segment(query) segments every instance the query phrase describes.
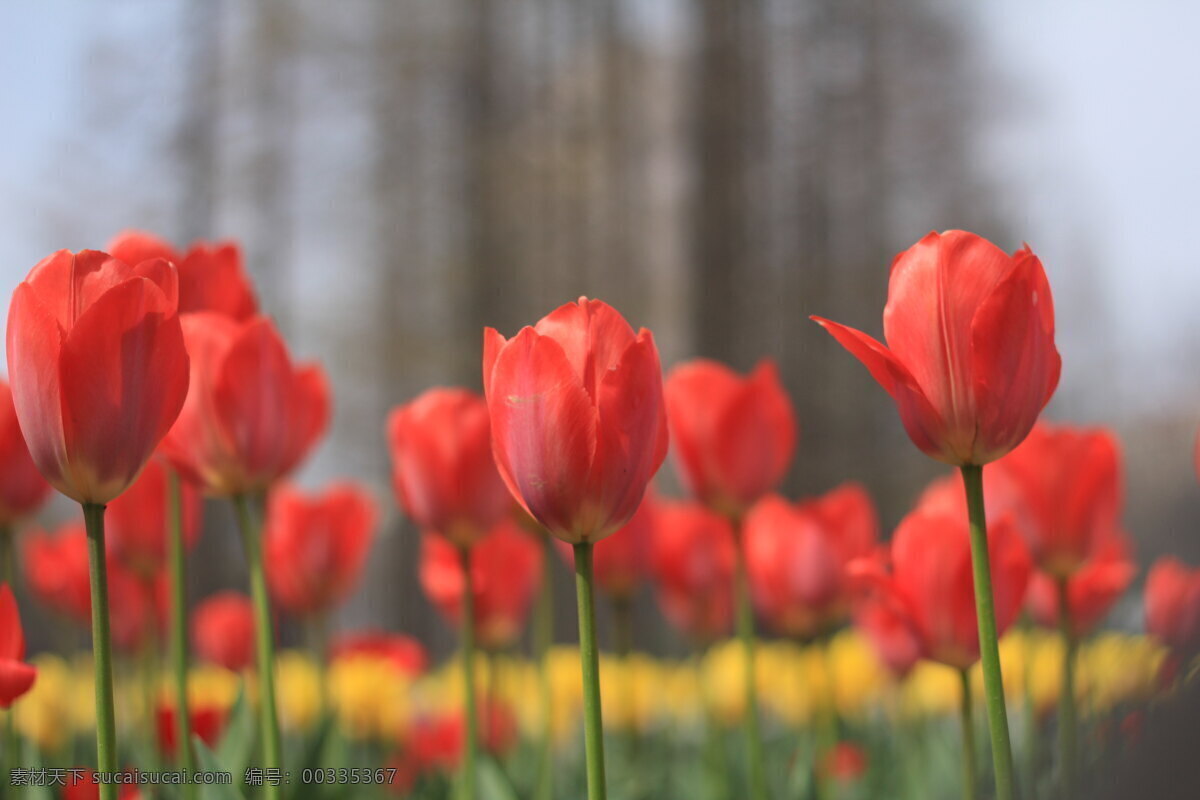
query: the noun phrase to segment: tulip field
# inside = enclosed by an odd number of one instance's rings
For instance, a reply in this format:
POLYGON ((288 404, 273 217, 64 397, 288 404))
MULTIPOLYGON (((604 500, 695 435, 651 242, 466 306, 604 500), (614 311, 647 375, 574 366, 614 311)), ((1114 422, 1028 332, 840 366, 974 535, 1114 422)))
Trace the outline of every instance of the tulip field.
POLYGON ((780 494, 800 439, 795 405, 768 357, 744 374, 703 356, 663 365, 655 335, 598 298, 568 301, 517 331, 480 330, 478 386, 431 387, 374 421, 391 461, 395 504, 420 532, 418 562, 388 565, 394 580, 417 583, 457 645, 444 659, 407 631, 328 624, 362 581, 385 511, 365 486, 347 479, 308 489, 294 477, 327 432, 336 389, 320 364, 298 360, 261 304, 237 243, 199 241, 182 250, 150 233, 125 230, 100 250, 51 253, 14 288, 6 326, 8 381, 0 384, 0 684, 3 797, 198 800, 412 798, 419 800, 904 800, 1123 797, 1131 760, 1162 716, 1193 706, 1200 683, 1200 568, 1169 556, 1141 565, 1123 520, 1125 475, 1121 444, 1112 430, 1041 417, 1060 380, 1052 285, 1028 245, 1011 254, 964 230, 928 234, 878 271, 888 290, 880 337, 814 316, 813 345, 845 348, 889 395, 914 452, 944 465, 896 526, 885 530, 867 487, 852 481, 807 498, 780 494), (229 506, 246 586, 190 597, 187 579, 207 508, 229 506), (635 648, 636 594, 646 590, 687 650, 667 657, 635 648), (30 521, 54 491, 77 504, 75 518, 48 532, 30 521), (53 621, 53 648, 27 653, 24 622, 33 603, 53 621), (1137 624, 1114 625, 1109 615, 1146 570, 1137 624), (550 581, 558 573, 574 576, 575 606, 555 602, 550 581), (305 647, 279 646, 283 619, 305 631, 305 647), (554 618, 573 620, 571 640, 554 637, 554 618))

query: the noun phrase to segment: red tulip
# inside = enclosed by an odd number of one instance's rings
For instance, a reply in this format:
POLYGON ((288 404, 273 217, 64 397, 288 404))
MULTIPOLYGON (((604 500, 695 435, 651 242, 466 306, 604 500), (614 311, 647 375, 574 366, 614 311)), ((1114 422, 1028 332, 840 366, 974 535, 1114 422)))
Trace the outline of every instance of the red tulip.
POLYGON ((1039 259, 1026 247, 1010 257, 979 236, 960 231, 931 233, 893 261, 883 322, 887 347, 860 331, 817 317, 812 318, 861 361, 894 400, 906 430, 915 445, 931 457, 954 465, 987 464, 1012 450, 1025 438, 1057 386, 1062 362, 1054 346, 1054 315, 1050 287, 1039 259))
MULTIPOLYGON (((33 530, 26 538, 24 550, 24 569, 30 590, 43 605, 83 626, 90 626, 91 616, 90 578, 87 535, 82 522, 71 522, 62 526, 53 534, 33 530)), ((161 614, 165 607, 161 575, 137 576, 118 561, 110 559, 107 563, 111 631, 113 642, 123 650, 136 650, 146 641, 146 637, 162 626, 161 614)))
POLYGON ((653 564, 659 599, 664 615, 677 628, 696 641, 709 642, 729 633, 733 620, 733 585, 736 554, 733 529, 727 519, 699 504, 663 501, 656 510, 653 564))
MULTIPOLYGON (((857 561, 851 571, 869 580, 877 592, 868 602, 883 602, 887 611, 906 620, 920 644, 922 657, 962 669, 970 667, 980 655, 968 528, 965 517, 919 506, 902 520, 893 538, 891 552, 893 571, 889 576, 870 560, 857 561)), ((1020 612, 1031 569, 1028 551, 1008 514, 990 520, 988 535, 997 628, 1001 634, 1015 621, 1020 612)))
POLYGON ((212 596, 200 603, 193 613, 192 626, 193 645, 199 658, 233 671, 239 671, 254 665, 255 655, 255 622, 250 600, 243 594, 233 591, 225 591, 212 596))
POLYGON ((862 776, 868 768, 868 756, 862 748, 852 742, 841 741, 828 751, 820 761, 819 774, 824 778, 840 782, 853 782, 862 776))
POLYGON ((25 641, 16 601, 7 583, 0 584, 0 708, 6 709, 11 707, 12 703, 31 688, 36 678, 36 669, 24 662, 25 652, 25 641))
POLYGON ((889 598, 868 597, 859 604, 854 614, 855 625, 867 638, 881 663, 897 679, 903 679, 922 658, 922 641, 903 608, 898 608, 889 598))
POLYGON ((358 581, 370 546, 377 517, 377 508, 369 493, 353 483, 335 484, 320 495, 307 495, 291 487, 281 486, 271 491, 265 525, 264 542, 268 581, 274 601, 282 609, 293 614, 302 615, 325 611, 344 600, 358 581))
POLYGON ((781 384, 775 362, 765 359, 745 378, 718 362, 698 359, 673 368, 665 384, 665 398, 676 460, 683 480, 697 499, 723 514, 737 515, 778 486, 789 468, 796 445, 797 427, 792 403, 781 384))
MULTIPOLYGON (((521 633, 533 598, 540 584, 543 550, 538 542, 513 521, 504 519, 470 548, 474 601, 475 633, 482 646, 491 649, 500 649, 512 644, 521 633)), ((464 581, 458 549, 443 537, 428 532, 423 535, 419 569, 420 583, 427 596, 443 615, 456 624, 460 621, 464 581)))
POLYGON ((665 457, 668 441, 659 358, 652 334, 643 328, 637 335, 616 310, 601 301, 582 299, 561 307, 508 340, 493 329, 485 330, 483 383, 490 413, 495 461, 504 480, 521 505, 554 536, 572 543, 595 542, 614 532, 632 518, 650 481, 665 457))
POLYGON ((191 388, 179 418, 163 443, 164 451, 181 474, 213 494, 230 495, 262 491, 296 468, 327 428, 330 411, 329 388, 323 371, 316 365, 294 365, 283 342, 270 319, 256 316, 242 323, 212 312, 197 312, 183 316, 184 337, 192 357, 191 388))
POLYGON ((470 545, 506 516, 513 503, 493 460, 487 403, 482 397, 466 390, 437 388, 429 390, 411 402, 393 410, 388 421, 388 437, 393 463, 394 486, 400 503, 408 515, 424 530, 438 531, 460 546, 470 545))
POLYGON ((1107 430, 1038 424, 1024 442, 990 470, 997 480, 1007 483, 1008 506, 1016 513, 1018 524, 1040 569, 1053 575, 1066 576, 1078 570, 1112 538, 1121 535, 1122 481, 1119 450, 1115 436, 1107 430))
MULTIPOLYGON (((66 768, 62 788, 62 800, 99 800, 99 785, 96 781, 97 775, 91 767, 66 768)), ((142 796, 137 785, 131 781, 120 786, 118 796, 119 800, 139 800, 142 796)))
MULTIPOLYGON (((633 596, 651 569, 655 520, 655 502, 648 491, 642 503, 628 523, 595 545, 593 557, 594 578, 599 586, 612 597, 628 599, 633 596)), ((572 547, 559 539, 555 541, 561 556, 573 570, 574 556, 572 547)))
POLYGON ((1200 651, 1200 567, 1190 568, 1179 560, 1170 556, 1159 559, 1150 569, 1145 588, 1145 603, 1146 625, 1148 632, 1180 654, 1189 655, 1200 651))
POLYGON ((351 633, 341 634, 330 647, 330 661, 358 656, 369 656, 389 660, 402 673, 409 676, 416 676, 424 672, 428 664, 428 655, 424 647, 418 640, 403 634, 367 630, 351 633))
MULTIPOLYGON (((167 467, 159 458, 150 460, 141 474, 125 493, 108 505, 106 512, 106 542, 110 553, 139 575, 150 575, 162 569, 166 561, 168 519, 167 496, 167 467)), ((193 546, 199 534, 202 502, 194 487, 185 484, 181 486, 182 533, 185 547, 193 546)))
POLYGON ((113 256, 131 264, 150 259, 159 258, 172 262, 177 268, 179 276, 179 312, 213 311, 238 320, 245 320, 257 313, 258 306, 250 280, 244 270, 241 250, 235 242, 229 241, 212 243, 200 241, 193 243, 186 253, 182 253, 166 242, 146 232, 130 230, 119 233, 108 245, 113 256))
POLYGON ((743 527, 748 572, 756 605, 761 616, 783 635, 801 638, 814 636, 840 623, 849 614, 852 592, 847 567, 852 561, 869 556, 874 550, 878 532, 878 522, 871 499, 859 485, 846 484, 821 497, 794 505, 778 496, 769 496, 753 506, 746 516, 743 527))
MULTIPOLYGON (((458 768, 464 747, 465 738, 465 722, 462 712, 456 712, 418 718, 411 734, 406 741, 405 753, 395 762, 401 782, 409 787, 418 777, 429 772, 451 772, 458 768)), ((480 705, 478 716, 482 742, 488 752, 498 755, 509 750, 517 743, 518 731, 516 720, 511 708, 502 703, 485 700, 480 705)))
POLYGON ((7 383, 0 379, 0 526, 11 526, 16 520, 33 512, 44 503, 50 488, 32 460, 17 418, 12 393, 7 383))
MULTIPOLYGON (((189 703, 190 730, 193 736, 197 736, 210 748, 215 747, 220 737, 225 722, 226 714, 223 708, 213 705, 193 705, 189 703)), ((176 754, 178 745, 178 732, 175 706, 160 704, 156 710, 156 730, 159 749, 164 754, 172 757, 176 754)))
MULTIPOLYGON (((1068 577, 1068 601, 1070 629, 1077 638, 1086 635, 1106 616, 1113 605, 1132 583, 1137 571, 1135 563, 1128 557, 1127 546, 1123 536, 1113 536, 1096 554, 1068 577)), ((1027 604, 1032 615, 1039 624, 1049 627, 1058 626, 1060 619, 1059 591, 1056 581, 1060 579, 1042 572, 1036 572, 1030 581, 1027 604)))
POLYGON ((33 460, 45 478, 59 491, 77 501, 103 505, 123 492, 132 482, 180 412, 188 387, 188 361, 177 311, 178 279, 175 269, 163 260, 151 260, 132 266, 97 251, 68 252, 63 249, 41 261, 14 292, 8 319, 7 352, 14 406, 33 460))

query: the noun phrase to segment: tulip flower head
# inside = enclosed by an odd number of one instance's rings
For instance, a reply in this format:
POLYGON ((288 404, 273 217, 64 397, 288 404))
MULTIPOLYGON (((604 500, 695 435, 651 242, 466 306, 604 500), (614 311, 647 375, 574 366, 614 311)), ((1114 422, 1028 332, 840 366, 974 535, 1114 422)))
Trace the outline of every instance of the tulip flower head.
POLYGON ((216 312, 243 322, 258 313, 258 304, 249 278, 244 269, 241 250, 234 241, 214 242, 197 241, 185 252, 181 252, 165 241, 143 231, 127 230, 118 234, 109 244, 109 251, 114 257, 131 264, 157 258, 171 262, 177 267, 179 278, 179 313, 202 311, 216 312))
POLYGON ((270 319, 256 315, 243 322, 212 312, 199 312, 183 315, 183 335, 191 358, 191 389, 177 421, 163 443, 164 453, 182 475, 215 496, 261 492, 296 468, 323 434, 330 418, 330 393, 324 371, 316 364, 294 364, 285 345, 270 319))
POLYGON ((17 287, 10 306, 7 335, 8 368, 15 411, 34 462, 48 482, 60 492, 81 503, 103 505, 118 496, 131 484, 180 413, 188 391, 189 363, 178 316, 178 276, 173 265, 159 258, 131 265, 98 251, 69 252, 63 249, 42 260, 17 287))
MULTIPOLYGON (((892 571, 889 575, 875 559, 862 559, 851 565, 851 572, 873 586, 868 601, 882 603, 886 611, 907 622, 920 646, 922 657, 964 670, 979 660, 980 650, 968 529, 965 517, 919 506, 902 520, 894 535, 891 548, 892 571)), ((988 540, 998 633, 1003 633, 1019 616, 1032 567, 1028 551, 1008 514, 989 522, 988 540)))
POLYGON ((663 501, 656 510, 653 567, 660 605, 665 616, 676 628, 698 643, 708 643, 728 634, 733 624, 733 585, 736 553, 733 529, 728 519, 697 503, 663 501))
POLYGON ((553 535, 570 543, 595 543, 617 530, 633 516, 650 481, 665 457, 668 439, 659 356, 652 334, 645 328, 636 333, 616 310, 601 301, 582 298, 576 303, 567 303, 509 340, 490 327, 484 337, 483 380, 491 421, 493 452, 501 475, 515 499, 553 535))
POLYGON ((985 239, 963 231, 932 233, 893 260, 883 323, 886 346, 862 332, 822 318, 812 317, 859 360, 893 398, 910 439, 927 455, 953 465, 982 465, 1000 458, 1022 442, 1057 387, 1062 362, 1054 344, 1054 310, 1049 284, 1040 261, 1026 246, 1010 257, 985 239))
MULTIPOLYGON (((106 510, 106 538, 109 552, 138 575, 153 575, 165 566, 167 550, 168 509, 167 496, 168 467, 161 459, 155 458, 150 460, 141 474, 125 493, 109 504, 106 510)), ((185 547, 192 548, 199 534, 203 501, 194 487, 183 483, 180 487, 182 533, 185 547)))
MULTIPOLYGON (((498 650, 512 644, 520 635, 541 579, 543 549, 538 541, 512 520, 504 519, 470 548, 475 633, 483 648, 498 650)), ((457 625, 461 621, 464 578, 459 549, 442 536, 427 531, 422 537, 419 577, 422 588, 433 604, 446 617, 457 625)))
POLYGON ((32 513, 44 503, 51 487, 42 476, 32 459, 17 418, 11 390, 7 382, 0 380, 0 526, 11 526, 15 521, 32 513))
POLYGON ((275 603, 290 614, 304 615, 326 611, 346 598, 360 577, 372 539, 377 517, 376 506, 369 493, 355 484, 336 484, 319 495, 308 495, 288 486, 281 486, 272 491, 269 499, 264 536, 268 583, 275 603))
MULTIPOLYGON (((219 739, 226 720, 226 709, 218 705, 194 705, 190 703, 189 714, 191 733, 202 741, 210 748, 215 747, 219 739)), ((160 752, 171 757, 176 756, 178 745, 178 732, 175 706, 160 703, 156 710, 155 717, 157 739, 160 752)))
POLYGON ((1148 574, 1145 590, 1145 611, 1147 631, 1177 653, 1186 656, 1200 652, 1200 567, 1192 568, 1172 557, 1164 557, 1155 563, 1148 574))
POLYGON ((24 662, 25 652, 25 641, 16 601, 9 586, 5 583, 0 585, 0 708, 8 709, 16 699, 23 695, 32 687, 36 677, 36 668, 24 662))
POLYGON ((803 639, 817 635, 842 622, 849 613, 853 593, 847 567, 851 562, 872 555, 878 535, 878 522, 871 499, 859 485, 847 484, 821 497, 794 505, 778 496, 769 496, 755 505, 745 517, 743 528, 748 571, 756 605, 761 616, 781 634, 803 639))
POLYGON ((1109 538, 1104 547, 1068 577, 1055 576, 1039 571, 1032 576, 1028 590, 1027 605, 1033 618, 1040 624, 1050 628, 1059 625, 1061 611, 1056 580, 1067 580, 1068 623, 1073 636, 1080 637, 1086 635, 1099 624, 1132 583, 1137 571, 1136 565, 1128 556, 1128 544, 1122 534, 1109 538))
POLYGON ((748 507, 778 486, 791 464, 797 438, 797 427, 793 405, 781 384, 775 363, 765 359, 745 378, 716 361, 699 359, 674 367, 665 383, 665 397, 676 462, 683 480, 693 496, 715 510, 729 516, 740 516, 748 507))
POLYGON ((393 410, 388 418, 387 432, 393 465, 393 480, 397 498, 407 514, 424 530, 437 531, 459 546, 468 546, 485 534, 506 516, 514 503, 498 473, 492 454, 490 423, 487 404, 483 397, 463 389, 436 388, 427 391, 409 403, 393 410))
POLYGON ((338 637, 330 647, 329 657, 331 662, 346 658, 367 657, 385 659, 390 662, 403 674, 413 678, 424 672, 429 662, 428 654, 422 644, 415 638, 403 634, 366 630, 343 634, 338 637))
POLYGON ((254 664, 255 620, 250 600, 243 594, 232 591, 225 591, 212 596, 200 603, 193 613, 192 626, 193 645, 199 658, 233 671, 245 670, 254 664))

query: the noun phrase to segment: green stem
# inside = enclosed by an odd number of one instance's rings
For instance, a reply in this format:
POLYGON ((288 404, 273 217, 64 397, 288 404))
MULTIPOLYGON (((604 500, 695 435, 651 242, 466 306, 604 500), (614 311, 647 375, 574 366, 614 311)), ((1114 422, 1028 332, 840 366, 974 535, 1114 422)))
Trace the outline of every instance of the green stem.
MULTIPOLYGON (((88 538, 96 716, 97 754, 97 769, 99 773, 116 774, 118 765, 113 690, 113 672, 107 579, 104 521, 105 506, 84 502, 82 506, 88 538)), ((99 785, 100 800, 117 800, 117 784, 103 783, 99 785)))
POLYGON ((760 726, 756 678, 754 620, 744 546, 739 535, 737 543, 735 587, 736 625, 744 656, 744 693, 745 711, 743 720, 747 751, 747 758, 750 788, 749 794, 750 800, 766 800, 767 796, 764 755, 760 726))
POLYGON ((552 564, 556 556, 550 536, 542 533, 543 559, 541 584, 537 601, 534 635, 535 655, 539 663, 539 673, 542 719, 542 729, 540 733, 538 767, 534 800, 553 800, 553 754, 552 750, 553 698, 550 670, 549 654, 553 639, 553 605, 552 564))
POLYGON ((465 697, 464 704, 466 735, 465 753, 462 776, 462 800, 473 800, 477 793, 477 777, 476 766, 478 747, 478 721, 474 667, 475 634, 474 627, 474 591, 469 547, 459 547, 461 569, 463 574, 463 591, 461 603, 461 641, 465 697))
MULTIPOLYGON (((195 761, 190 734, 191 726, 188 690, 187 606, 181 491, 179 477, 173 470, 168 470, 167 482, 168 520, 168 567, 170 571, 170 610, 171 618, 169 647, 175 693, 177 741, 180 763, 184 771, 189 774, 195 771, 195 761)), ((189 782, 183 784, 182 791, 185 800, 195 800, 196 786, 189 782)))
POLYGON ((1067 577, 1057 577, 1056 582, 1059 613, 1059 630, 1063 643, 1062 683, 1059 695, 1059 711, 1058 728, 1062 790, 1062 797, 1066 800, 1075 797, 1076 785, 1076 752, 1077 718, 1075 699, 1075 670, 1077 641, 1071 627, 1070 616, 1069 581, 1067 577))
MULTIPOLYGON (((249 573, 250 585, 255 617, 256 652, 257 670, 260 687, 260 732, 263 742, 264 768, 282 770, 282 749, 276 704, 274 673, 274 660, 273 625, 262 557, 261 533, 250 506, 249 498, 243 494, 232 497, 241 530, 249 573)), ((268 782, 263 788, 264 796, 269 800, 277 800, 282 796, 281 787, 268 782)))
POLYGON ((975 595, 986 708, 991 739, 997 800, 1013 800, 1015 796, 1011 747, 998 646, 998 639, 990 568, 982 467, 977 465, 963 465, 961 469, 967 499, 975 595))
POLYGON ((722 800, 732 796, 729 774, 729 767, 723 735, 723 727, 714 709, 712 697, 707 685, 704 663, 704 650, 698 649, 693 658, 693 662, 700 701, 705 721, 706 748, 713 771, 713 777, 716 788, 716 796, 722 800))
POLYGON ((574 545, 574 556, 579 624, 580 651, 583 692, 585 747, 588 800, 606 800, 606 785, 598 655, 595 625, 595 613, 593 567, 593 543, 583 542, 574 545))
POLYGON ((817 709, 816 744, 813 763, 814 779, 818 797, 823 798, 833 795, 827 773, 822 768, 826 759, 834 750, 840 739, 840 722, 837 701, 836 672, 832 649, 833 635, 823 636, 814 646, 818 648, 825 675, 823 686, 824 697, 822 702, 819 698, 817 709))
POLYGON ((961 686, 961 708, 963 776, 963 794, 964 800, 976 800, 978 783, 977 773, 975 761, 976 755, 975 734, 973 718, 972 697, 969 671, 963 668, 960 672, 961 686))

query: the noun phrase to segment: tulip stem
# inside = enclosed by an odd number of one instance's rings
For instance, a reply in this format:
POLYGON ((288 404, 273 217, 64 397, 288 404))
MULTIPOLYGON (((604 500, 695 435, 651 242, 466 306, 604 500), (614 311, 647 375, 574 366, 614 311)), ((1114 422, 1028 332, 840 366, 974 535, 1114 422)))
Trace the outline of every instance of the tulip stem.
MULTIPOLYGON (((187 616, 186 573, 182 528, 182 504, 179 478, 175 470, 167 470, 168 534, 168 561, 170 573, 171 604, 170 609, 171 618, 169 647, 174 681, 176 713, 175 718, 179 757, 183 770, 190 775, 195 769, 194 755, 190 736, 191 728, 188 686, 187 616)), ((182 787, 184 797, 188 800, 196 798, 195 784, 186 781, 182 787)))
POLYGON ((588 541, 574 544, 574 557, 579 625, 580 651, 583 691, 585 747, 588 800, 606 800, 606 785, 598 653, 595 625, 594 581, 593 576, 593 544, 588 541))
POLYGON ((552 747, 553 697, 550 672, 550 650, 553 639, 554 612, 553 605, 552 565, 556 556, 550 536, 545 533, 541 535, 543 546, 542 578, 537 601, 534 635, 535 656, 538 660, 542 715, 536 785, 534 800, 553 800, 553 780, 552 747))
POLYGON ((764 758, 760 726, 756 680, 754 619, 744 545, 739 535, 737 543, 735 587, 736 625, 744 656, 744 699, 745 707, 743 720, 746 742, 751 800, 766 800, 767 795, 764 758))
MULTIPOLYGON (((274 681, 274 660, 273 625, 263 562, 260 529, 253 516, 249 499, 244 493, 232 497, 242 535, 248 568, 255 620, 257 670, 260 687, 260 732, 263 742, 264 767, 269 770, 282 770, 282 748, 276 708, 276 695, 274 681)), ((266 800, 277 800, 281 795, 281 786, 269 781, 263 787, 266 800)))
POLYGON ((460 797, 464 800, 474 800, 477 793, 477 777, 476 766, 478 746, 478 722, 474 668, 475 633, 474 628, 474 592, 470 548, 465 546, 459 548, 460 563, 463 576, 463 590, 461 600, 461 641, 464 688, 464 707, 466 738, 460 797))
POLYGON ((961 470, 967 500, 975 595, 986 708, 990 732, 997 800, 1013 800, 1015 795, 1011 746, 998 645, 998 639, 991 576, 984 495, 982 465, 962 465, 961 470))
POLYGON ((977 796, 978 781, 975 761, 976 757, 975 731, 974 726, 970 674, 968 670, 963 669, 959 671, 961 682, 961 723, 962 729, 963 791, 964 800, 976 800, 977 796))
POLYGON ((1059 577, 1055 579, 1058 598, 1059 620, 1059 630, 1063 644, 1062 682, 1059 697, 1059 712, 1058 727, 1062 796, 1066 800, 1074 797, 1076 789, 1076 751, 1077 717, 1075 699, 1075 670, 1077 641, 1070 623, 1069 580, 1065 577, 1059 577))
MULTIPOLYGON (((117 772, 117 751, 115 727, 115 710, 113 694, 113 673, 108 595, 104 521, 105 506, 83 502, 82 507, 88 539, 96 715, 97 755, 97 771, 103 775, 111 776, 117 772)), ((115 800, 117 796, 117 784, 103 781, 99 787, 100 800, 115 800)))

